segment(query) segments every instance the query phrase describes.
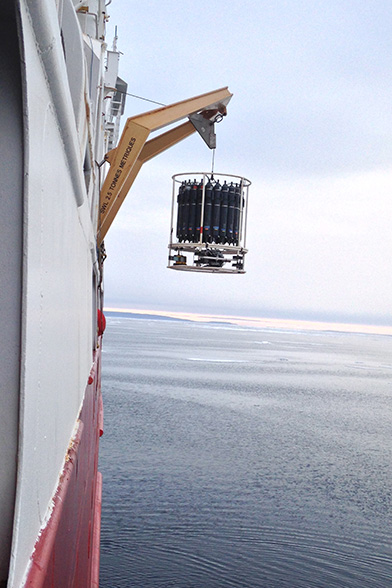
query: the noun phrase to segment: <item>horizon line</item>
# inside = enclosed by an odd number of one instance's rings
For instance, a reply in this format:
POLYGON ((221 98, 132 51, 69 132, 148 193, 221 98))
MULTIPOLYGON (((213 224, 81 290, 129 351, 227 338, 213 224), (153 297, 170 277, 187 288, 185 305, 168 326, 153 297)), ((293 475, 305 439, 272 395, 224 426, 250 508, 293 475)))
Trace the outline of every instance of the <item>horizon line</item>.
POLYGON ((257 328, 283 329, 317 331, 332 331, 365 334, 392 335, 392 326, 338 322, 317 320, 270 318, 254 317, 231 315, 224 315, 208 313, 202 313, 178 311, 159 310, 109 307, 104 307, 104 312, 116 312, 126 314, 134 314, 156 316, 164 316, 164 317, 203 323, 210 322, 233 323, 239 326, 249 326, 257 328))

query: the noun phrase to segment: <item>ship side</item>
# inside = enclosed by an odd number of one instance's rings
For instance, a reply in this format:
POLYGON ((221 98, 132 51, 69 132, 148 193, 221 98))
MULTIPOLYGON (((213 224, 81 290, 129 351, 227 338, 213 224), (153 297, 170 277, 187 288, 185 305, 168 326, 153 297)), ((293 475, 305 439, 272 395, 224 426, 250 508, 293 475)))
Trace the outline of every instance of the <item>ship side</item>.
POLYGON ((108 51, 105 42, 106 6, 102 0, 91 0, 87 3, 68 0, 3 0, 1 20, 0 131, 0 170, 2 255, 0 259, 2 336, 0 340, 1 447, 0 484, 0 585, 14 588, 24 586, 98 586, 101 477, 97 469, 99 437, 102 431, 102 406, 100 384, 100 363, 102 324, 97 325, 97 314, 102 308, 102 249, 96 246, 101 163, 105 153, 115 144, 119 117, 123 109, 123 95, 118 90, 122 83, 117 75, 118 52, 108 51))

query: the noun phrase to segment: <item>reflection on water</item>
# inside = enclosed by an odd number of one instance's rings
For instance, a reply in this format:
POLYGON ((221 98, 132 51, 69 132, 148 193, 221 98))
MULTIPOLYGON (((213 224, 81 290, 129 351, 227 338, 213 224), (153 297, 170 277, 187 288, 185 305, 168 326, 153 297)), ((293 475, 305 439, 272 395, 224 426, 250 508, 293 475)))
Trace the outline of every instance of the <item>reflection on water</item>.
POLYGON ((225 587, 274 588, 387 587, 392 583, 391 498, 391 434, 392 430, 390 364, 392 341, 391 337, 280 332, 245 329, 222 329, 210 325, 109 318, 104 350, 103 388, 105 412, 105 434, 101 441, 101 469, 104 481, 101 554, 101 588, 225 587))

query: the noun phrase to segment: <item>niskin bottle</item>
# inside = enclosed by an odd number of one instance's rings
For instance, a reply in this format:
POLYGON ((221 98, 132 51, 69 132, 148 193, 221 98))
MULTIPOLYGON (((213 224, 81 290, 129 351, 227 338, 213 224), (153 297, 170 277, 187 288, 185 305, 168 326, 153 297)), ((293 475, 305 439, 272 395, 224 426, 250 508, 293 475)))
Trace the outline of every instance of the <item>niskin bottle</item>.
POLYGON ((221 194, 221 203, 220 226, 219 232, 220 236, 220 243, 224 245, 227 241, 227 234, 226 236, 227 228, 228 206, 229 191, 229 187, 225 181, 222 187, 221 194))
POLYGON ((211 228, 212 216, 212 208, 213 190, 213 186, 210 180, 209 180, 205 187, 204 213, 203 232, 203 242, 212 242, 212 232, 211 228))
POLYGON ((195 179, 192 185, 191 183, 190 190, 189 207, 188 226, 188 230, 187 234, 189 242, 196 242, 196 225, 197 191, 198 187, 195 179))
POLYGON ((182 221, 180 237, 180 241, 185 242, 188 238, 188 229, 189 209, 190 193, 191 187, 189 181, 184 187, 183 195, 182 216, 182 221))
POLYGON ((235 186, 235 196, 234 219, 233 229, 234 237, 234 245, 239 245, 239 236, 240 216, 241 212, 240 208, 240 204, 241 192, 240 184, 237 183, 235 186))
POLYGON ((183 196, 185 184, 185 182, 182 182, 179 188, 177 199, 177 228, 176 232, 177 240, 180 240, 181 231, 182 227, 182 218, 183 196))
POLYGON ((213 197, 213 207, 212 230, 212 238, 213 242, 218 243, 220 242, 220 232, 219 234, 220 226, 221 199, 221 190, 222 188, 218 180, 214 186, 213 197))
POLYGON ((200 230, 203 225, 202 224, 202 217, 201 219, 202 209, 203 187, 203 181, 201 181, 197 186, 197 194, 196 217, 196 229, 195 242, 199 242, 200 238, 200 230))
POLYGON ((233 244, 234 240, 234 219, 235 197, 235 187, 232 181, 229 187, 228 206, 228 211, 227 228, 226 235, 228 244, 233 244))

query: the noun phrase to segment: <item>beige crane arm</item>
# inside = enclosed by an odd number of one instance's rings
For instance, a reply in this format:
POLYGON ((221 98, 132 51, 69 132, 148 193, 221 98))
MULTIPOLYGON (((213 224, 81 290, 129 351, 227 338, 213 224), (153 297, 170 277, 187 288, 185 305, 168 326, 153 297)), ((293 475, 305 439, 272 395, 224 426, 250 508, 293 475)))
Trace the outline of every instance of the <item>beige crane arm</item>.
POLYGON ((118 211, 144 162, 152 158, 193 133, 196 129, 190 121, 176 127, 162 134, 147 142, 147 138, 151 132, 178 121, 193 114, 200 113, 208 121, 213 121, 218 114, 225 114, 227 105, 232 95, 226 87, 221 89, 144 113, 127 119, 123 132, 117 147, 108 153, 105 159, 110 163, 110 167, 101 190, 100 197, 99 225, 97 238, 98 244, 102 242, 118 211))

